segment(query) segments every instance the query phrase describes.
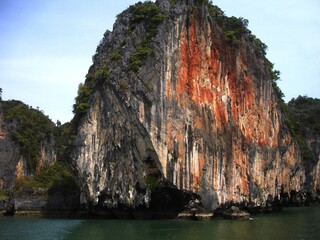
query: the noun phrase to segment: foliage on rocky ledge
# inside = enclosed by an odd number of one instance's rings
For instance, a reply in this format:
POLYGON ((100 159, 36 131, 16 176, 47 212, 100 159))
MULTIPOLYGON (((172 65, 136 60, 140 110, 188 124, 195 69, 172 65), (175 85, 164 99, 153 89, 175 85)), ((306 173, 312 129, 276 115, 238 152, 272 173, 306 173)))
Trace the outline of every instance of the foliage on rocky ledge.
POLYGON ((256 55, 263 59, 268 70, 272 81, 272 85, 278 99, 280 106, 284 109, 284 103, 283 99, 284 95, 283 93, 277 84, 277 81, 280 80, 280 71, 274 69, 274 64, 269 61, 266 57, 268 46, 252 33, 248 28, 249 21, 242 17, 238 18, 234 16, 229 17, 217 6, 212 4, 212 1, 203 0, 199 2, 207 2, 207 5, 210 16, 215 20, 222 30, 225 41, 234 47, 240 47, 242 39, 246 38, 253 43, 255 50, 256 55))
POLYGON ((319 123, 320 115, 320 99, 316 99, 305 96, 298 96, 297 98, 293 98, 292 100, 288 102, 287 106, 286 119, 286 123, 289 129, 291 134, 298 143, 300 147, 301 151, 302 157, 305 163, 312 161, 314 161, 315 157, 312 153, 311 149, 307 146, 306 141, 309 137, 310 132, 315 135, 320 133, 320 121, 319 123))
MULTIPOLYGON (((78 189, 69 166, 70 153, 72 146, 75 133, 75 126, 74 121, 62 125, 58 122, 56 126, 41 110, 32 108, 20 101, 12 100, 10 101, 1 101, 1 105, 3 117, 3 129, 11 140, 17 145, 18 149, 26 164, 27 171, 14 182, 14 191, 18 192, 23 189, 38 188, 45 188, 49 189, 49 194, 63 193, 63 195, 78 189), (46 164, 39 167, 39 160, 43 150, 48 148, 54 158, 49 161, 58 161, 50 166, 46 164)), ((0 195, 9 196, 7 190, 3 190, 0 195)), ((14 164, 17 164, 13 158, 14 164)))
POLYGON ((15 184, 13 189, 16 195, 21 195, 27 194, 27 192, 34 188, 43 188, 48 189, 48 194, 51 195, 59 194, 67 196, 68 195, 74 195, 78 193, 79 189, 72 173, 66 164, 60 162, 56 162, 53 166, 49 166, 44 169, 38 174, 34 176, 24 176, 16 180, 15 184))
MULTIPOLYGON (((130 6, 128 10, 131 15, 129 23, 129 28, 132 33, 138 26, 142 25, 144 28, 146 33, 144 39, 140 39, 140 43, 135 52, 130 55, 128 69, 136 73, 145 62, 148 55, 152 53, 150 42, 153 37, 158 33, 158 26, 164 19, 164 15, 160 11, 157 5, 151 1, 145 1, 144 3, 140 2, 134 5, 130 6)), ((85 82, 79 84, 77 96, 75 99, 75 103, 73 106, 73 113, 75 114, 75 118, 78 119, 88 112, 90 96, 95 88, 99 86, 109 78, 110 72, 110 65, 117 63, 122 59, 123 53, 118 49, 114 49, 108 56, 107 64, 106 62, 98 66, 94 64, 90 69, 86 77, 85 82)), ((122 87, 128 87, 122 83, 122 87)))
POLYGON ((27 160, 27 167, 29 172, 31 173, 35 172, 38 163, 41 145, 50 142, 49 139, 53 137, 55 124, 38 109, 35 109, 19 101, 11 100, 13 101, 3 101, 2 104, 4 115, 4 119, 6 123, 14 141, 20 146, 20 152, 27 160))
POLYGON ((160 11, 157 5, 150 1, 146 1, 143 3, 140 2, 134 5, 129 7, 129 10, 131 14, 129 26, 130 30, 133 32, 136 27, 141 24, 144 28, 146 32, 145 38, 141 40, 141 44, 137 48, 137 49, 130 57, 130 61, 129 70, 137 72, 140 68, 145 62, 148 56, 152 51, 150 43, 153 37, 155 37, 158 31, 158 25, 163 21, 165 17, 160 11))
POLYGON ((57 161, 63 163, 70 164, 70 156, 71 150, 73 146, 73 143, 76 132, 76 124, 74 120, 71 121, 63 124, 64 125, 56 126, 55 131, 56 153, 57 151, 57 161))
POLYGON ((145 40, 149 40, 156 35, 158 31, 157 28, 159 24, 163 21, 165 17, 164 16, 160 11, 157 5, 151 1, 146 1, 143 3, 140 2, 136 4, 129 7, 129 11, 130 11, 132 15, 131 16, 129 25, 131 32, 135 29, 137 25, 142 24, 144 25, 147 35, 145 40))
POLYGON ((10 190, 8 189, 0 189, 0 201, 3 200, 8 199, 8 198, 10 194, 10 190))
POLYGON ((110 70, 108 66, 105 67, 97 68, 90 72, 86 75, 86 79, 84 84, 80 83, 78 89, 78 94, 76 98, 75 99, 75 103, 73 106, 73 113, 77 116, 75 117, 79 117, 81 116, 87 112, 90 105, 89 104, 89 100, 90 96, 93 91, 94 88, 100 84, 108 79, 110 70))

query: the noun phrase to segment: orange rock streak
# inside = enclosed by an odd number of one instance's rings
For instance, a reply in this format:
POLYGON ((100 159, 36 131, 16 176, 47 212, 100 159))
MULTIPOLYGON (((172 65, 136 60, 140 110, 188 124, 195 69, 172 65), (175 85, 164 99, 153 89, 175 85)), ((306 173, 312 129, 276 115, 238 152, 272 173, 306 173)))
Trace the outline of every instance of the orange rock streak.
MULTIPOLYGON (((167 140, 168 152, 173 150, 173 138, 178 144, 178 169, 182 169, 182 174, 188 176, 181 187, 193 190, 198 189, 207 159, 202 150, 196 149, 197 153, 189 157, 186 148, 194 148, 188 145, 187 134, 183 122, 190 126, 193 131, 206 128, 211 130, 210 134, 216 135, 228 125, 235 125, 244 138, 236 136, 232 143, 231 156, 229 160, 224 156, 220 165, 217 156, 210 156, 213 160, 212 184, 216 189, 227 188, 227 183, 234 188, 228 188, 228 196, 219 196, 220 199, 241 201, 241 197, 247 197, 249 193, 249 184, 248 175, 250 171, 248 156, 241 147, 244 143, 249 144, 256 143, 261 146, 270 147, 277 147, 279 129, 271 124, 278 121, 277 116, 270 120, 269 113, 277 110, 259 104, 253 79, 248 66, 248 59, 243 59, 240 53, 236 53, 234 49, 211 41, 213 34, 209 26, 204 30, 200 23, 194 19, 188 27, 183 28, 179 38, 179 52, 177 80, 174 86, 171 80, 171 73, 167 72, 166 92, 169 102, 174 97, 178 105, 185 109, 195 104, 198 109, 209 108, 213 117, 212 122, 202 122, 206 117, 202 111, 197 113, 185 111, 183 116, 179 116, 181 120, 178 126, 173 126, 172 122, 167 123, 167 140), (221 165, 227 165, 227 161, 232 161, 232 166, 226 169, 221 165), (190 175, 192 179, 192 186, 188 185, 190 175), (213 172, 221 174, 218 180, 213 172), (192 164, 186 163, 188 158, 192 159, 192 164)), ((262 181, 260 177, 256 177, 258 181, 262 181)), ((257 172, 261 172, 261 166, 257 172)))

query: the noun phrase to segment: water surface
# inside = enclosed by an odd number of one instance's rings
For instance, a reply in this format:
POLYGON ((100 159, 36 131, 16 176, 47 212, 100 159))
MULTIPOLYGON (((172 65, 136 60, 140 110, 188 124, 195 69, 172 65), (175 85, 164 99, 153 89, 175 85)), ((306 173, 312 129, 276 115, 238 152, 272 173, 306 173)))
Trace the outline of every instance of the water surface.
POLYGON ((252 221, 241 221, 217 220, 201 222, 193 221, 169 220, 142 221, 112 220, 72 220, 33 218, 19 217, 0 217, 0 239, 3 240, 21 239, 26 240, 62 239, 71 240, 98 240, 102 239, 111 240, 137 239, 141 240, 148 239, 160 240, 165 239, 193 240, 220 239, 249 239, 275 240, 279 239, 292 240, 296 239, 315 240, 320 239, 320 207, 298 208, 292 208, 284 209, 281 213, 255 216, 252 221))

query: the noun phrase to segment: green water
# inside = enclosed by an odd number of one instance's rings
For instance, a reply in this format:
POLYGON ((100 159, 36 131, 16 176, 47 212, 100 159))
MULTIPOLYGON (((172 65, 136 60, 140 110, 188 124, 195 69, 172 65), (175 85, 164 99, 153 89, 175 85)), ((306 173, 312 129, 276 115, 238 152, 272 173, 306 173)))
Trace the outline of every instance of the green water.
POLYGON ((163 239, 195 240, 212 239, 245 239, 292 240, 296 239, 307 240, 311 239, 320 240, 320 207, 298 208, 288 208, 277 214, 255 216, 253 220, 240 222, 236 221, 222 220, 205 221, 205 222, 171 220, 143 221, 101 220, 71 220, 16 217, 0 217, 0 239, 3 240, 36 240, 55 239, 78 240, 95 240, 102 239, 111 240, 118 239, 120 240, 137 239, 141 240, 150 239, 158 240, 163 239))

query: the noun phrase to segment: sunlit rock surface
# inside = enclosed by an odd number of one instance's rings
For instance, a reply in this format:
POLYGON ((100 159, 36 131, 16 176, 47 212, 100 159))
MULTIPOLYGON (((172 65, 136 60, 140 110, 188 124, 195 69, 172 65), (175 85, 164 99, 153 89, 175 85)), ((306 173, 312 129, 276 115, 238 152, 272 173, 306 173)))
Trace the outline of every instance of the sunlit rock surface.
POLYGON ((265 203, 269 194, 275 197, 281 193, 301 189, 304 182, 304 171, 297 146, 289 134, 283 122, 266 63, 263 58, 256 53, 254 43, 246 38, 242 38, 238 46, 233 46, 224 40, 221 29, 209 14, 206 6, 196 6, 190 1, 180 1, 175 5, 166 0, 156 2, 165 17, 151 43, 152 53, 146 57, 146 61, 137 72, 130 70, 130 57, 139 47, 147 34, 143 24, 139 24, 132 30, 129 25, 131 14, 129 9, 119 15, 112 32, 107 31, 99 46, 89 73, 101 67, 108 66, 110 70, 109 78, 93 91, 90 98, 90 109, 79 121, 78 132, 72 157, 83 191, 81 199, 83 203, 103 206, 108 208, 124 206, 134 208, 141 206, 149 206, 152 191, 159 181, 169 182, 179 189, 199 194, 205 208, 211 210, 226 202, 251 202, 257 205, 265 203), (121 59, 116 61, 110 57, 115 50, 121 54, 121 59))

